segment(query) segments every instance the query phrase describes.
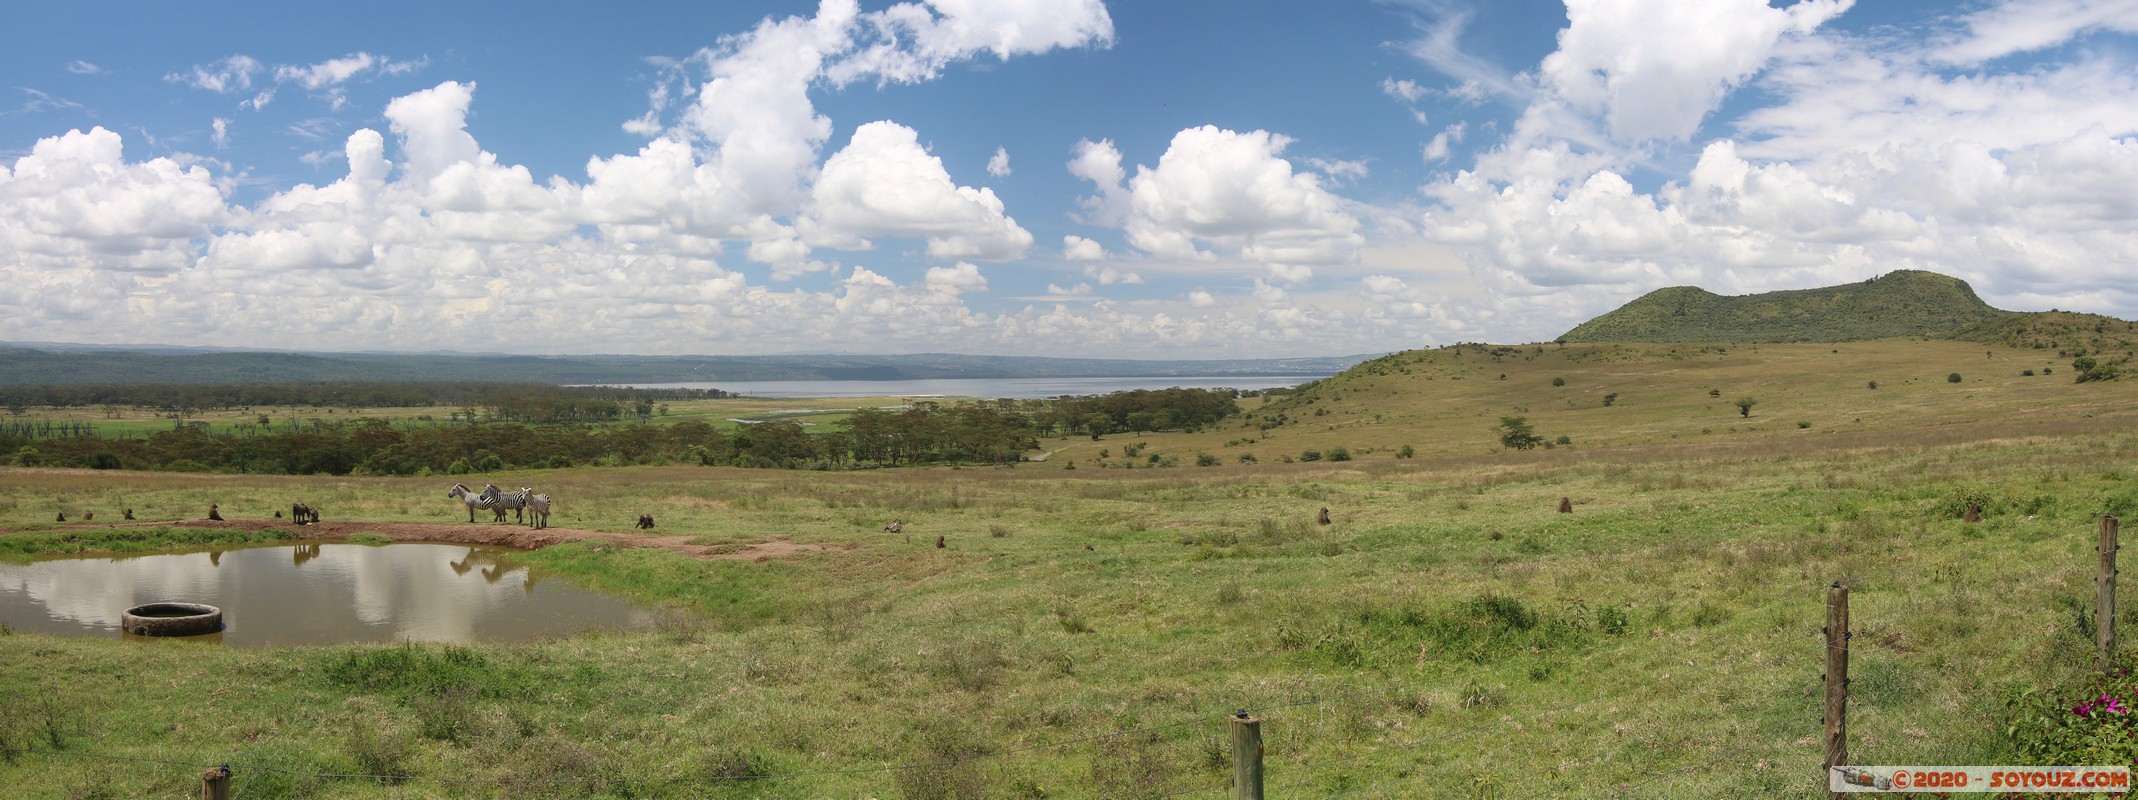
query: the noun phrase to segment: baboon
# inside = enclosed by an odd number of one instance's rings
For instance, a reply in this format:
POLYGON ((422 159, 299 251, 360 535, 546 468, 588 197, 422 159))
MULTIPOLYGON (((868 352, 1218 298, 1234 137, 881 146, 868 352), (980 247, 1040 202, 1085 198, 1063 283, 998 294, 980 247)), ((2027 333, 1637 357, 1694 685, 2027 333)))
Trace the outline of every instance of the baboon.
POLYGON ((1558 513, 1571 513, 1573 508, 1569 497, 1562 497, 1558 507, 1558 513))
POLYGON ((56 521, 59 522, 66 522, 67 520, 63 511, 57 514, 56 521))
MULTIPOLYGON (((291 506, 290 517, 294 524, 305 525, 310 521, 316 521, 311 518, 313 513, 309 506, 301 503, 295 503, 291 506)), ((277 518, 281 517, 278 511, 277 518)))
POLYGON ((135 519, 133 511, 131 508, 126 508, 123 513, 123 519, 131 521, 135 519))
POLYGON ((945 549, 947 546, 944 536, 939 536, 936 543, 936 547, 939 549, 945 549))
POLYGON ((311 506, 308 510, 308 522, 312 524, 316 524, 320 522, 320 509, 311 506))
POLYGON ((208 520, 221 521, 224 519, 220 516, 218 505, 214 503, 211 503, 208 516, 208 520))
POLYGON ((1328 525, 1332 522, 1330 514, 1330 510, 1326 507, 1322 507, 1319 511, 1318 518, 1318 523, 1322 525, 1328 525))
POLYGON ((93 521, 94 516, 94 512, 84 512, 83 519, 85 521, 93 521))
POLYGON ((1967 523, 1979 522, 1981 519, 1981 509, 1979 505, 1970 503, 1964 518, 1967 523))
POLYGON ((282 512, 278 510, 274 512, 274 518, 279 519, 283 518, 282 512))
POLYGON ((651 529, 655 527, 655 523, 653 515, 643 514, 637 519, 636 527, 640 529, 651 529))
POLYGON ((886 525, 883 530, 886 532, 894 533, 898 533, 902 532, 902 526, 901 522, 895 521, 886 525))
POLYGON ((1087 543, 1083 548, 1087 551, 1094 551, 1095 547, 1091 544, 1087 543))

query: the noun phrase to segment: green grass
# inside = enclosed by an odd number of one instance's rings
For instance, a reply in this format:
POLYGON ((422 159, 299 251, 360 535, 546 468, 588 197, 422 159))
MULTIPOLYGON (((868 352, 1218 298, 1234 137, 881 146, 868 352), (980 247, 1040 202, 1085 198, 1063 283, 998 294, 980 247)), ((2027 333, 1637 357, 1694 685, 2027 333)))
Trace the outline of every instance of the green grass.
MULTIPOLYGON (((559 498, 557 525, 627 532, 639 513, 656 514, 662 533, 727 544, 781 537, 836 549, 769 561, 695 561, 654 549, 572 544, 527 554, 538 569, 696 614, 667 616, 657 630, 530 643, 244 650, 20 635, 0 637, 0 738, 84 753, 235 765, 243 797, 1119 797, 1202 787, 1221 798, 1229 776, 1222 712, 1259 709, 1272 797, 1817 797, 1823 586, 1840 579, 1853 586, 1852 752, 1858 763, 2017 764, 1998 698, 2004 687, 2068 682, 2088 669, 2092 650, 2071 609, 2090 600, 2096 515, 2138 511, 2138 427, 2131 388, 1990 377, 1980 345, 1882 344, 1713 350, 1603 347, 1404 355, 1304 393, 1337 412, 1281 427, 1083 441, 1055 456, 1083 464, 837 474, 674 467, 532 471, 504 476, 559 498), (1547 437, 1569 432, 1576 446, 1514 454, 1490 445, 1491 424, 1519 404, 1547 437), (1140 441, 1183 460, 1177 468, 1095 469, 1096 449, 1140 441), (702 782, 566 786, 530 778, 720 777, 702 782), (1339 446, 1355 461, 1281 464, 1277 455, 1339 446), (1546 408, 1547 401, 1620 391, 1615 407, 1546 408), (409 782, 292 776, 307 773, 407 772, 409 782), (1194 467, 1197 449, 1224 454, 1223 466, 1194 467), (1749 422, 1727 400, 1760 396, 1749 422), (1961 521, 1967 503, 1984 507, 1984 522, 1961 521), (1985 376, 1953 388, 1947 372, 1985 376)), ((439 481, 0 470, 0 525, 49 537, 54 508, 198 514, 214 501, 232 518, 254 518, 301 498, 339 519, 462 521, 439 481)), ((180 796, 196 791, 195 768, 25 753, 0 762, 0 782, 39 797, 180 796)))

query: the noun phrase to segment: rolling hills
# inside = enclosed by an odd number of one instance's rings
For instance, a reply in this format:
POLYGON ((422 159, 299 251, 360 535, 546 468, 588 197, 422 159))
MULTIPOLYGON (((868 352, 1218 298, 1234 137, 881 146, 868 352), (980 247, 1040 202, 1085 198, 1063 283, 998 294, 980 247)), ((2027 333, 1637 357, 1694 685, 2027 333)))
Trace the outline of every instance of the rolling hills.
POLYGON ((2130 322, 2098 315, 2063 312, 2016 312, 1997 309, 1982 301, 1965 281, 1933 272, 1902 270, 1859 283, 1810 289, 1778 291, 1727 297, 1692 286, 1662 288, 1580 325, 1559 338, 1566 343, 1636 342, 1716 343, 1846 342, 1909 337, 1958 340, 2041 349, 2129 349, 2138 331, 2130 322))

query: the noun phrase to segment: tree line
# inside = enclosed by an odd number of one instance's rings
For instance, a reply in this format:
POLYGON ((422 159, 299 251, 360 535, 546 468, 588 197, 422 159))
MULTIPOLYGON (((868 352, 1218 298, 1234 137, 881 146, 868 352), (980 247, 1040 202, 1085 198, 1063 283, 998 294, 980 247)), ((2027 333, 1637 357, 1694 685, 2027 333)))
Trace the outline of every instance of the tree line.
POLYGON ((306 429, 284 428, 239 435, 187 426, 132 439, 84 438, 32 439, 0 430, 0 451, 17 465, 211 472, 410 476, 494 471, 498 469, 672 463, 771 468, 844 469, 933 464, 1005 464, 1020 461, 1043 437, 1200 428, 1239 413, 1232 390, 1165 389, 1043 400, 949 404, 924 402, 897 409, 862 409, 819 433, 794 420, 774 420, 723 431, 696 419, 667 424, 591 425, 573 421, 539 424, 494 417, 469 424, 400 428, 383 419, 363 417, 306 429))
POLYGON ((182 384, 78 384, 0 385, 0 405, 19 415, 29 407, 78 408, 103 406, 147 408, 162 411, 184 411, 246 409, 256 406, 295 406, 361 408, 400 408, 446 406, 495 408, 520 422, 587 422, 602 409, 615 407, 611 420, 648 403, 726 398, 732 394, 716 389, 652 389, 608 386, 562 386, 534 383, 464 381, 361 382, 356 381, 182 384))

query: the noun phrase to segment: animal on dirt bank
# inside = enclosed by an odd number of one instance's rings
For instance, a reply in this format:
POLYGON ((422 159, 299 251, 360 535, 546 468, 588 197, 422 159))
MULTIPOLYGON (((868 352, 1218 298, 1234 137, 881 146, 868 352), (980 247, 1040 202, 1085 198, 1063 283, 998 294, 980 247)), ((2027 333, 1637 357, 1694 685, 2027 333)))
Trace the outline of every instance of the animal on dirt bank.
POLYGON ((126 508, 123 513, 123 519, 131 521, 135 519, 133 510, 130 508, 126 508))
POLYGON ((316 521, 313 510, 307 505, 302 503, 295 503, 291 505, 290 518, 295 525, 305 525, 312 521, 316 521))
POLYGON ((457 483, 449 489, 448 498, 459 500, 467 506, 469 517, 467 522, 474 523, 476 509, 497 511, 497 521, 502 521, 503 513, 498 507, 499 497, 494 494, 473 492, 463 484, 457 483))
POLYGON ((1324 525, 1332 524, 1330 511, 1326 506, 1319 509, 1318 519, 1318 523, 1324 525))
POLYGON ((59 522, 66 522, 67 519, 63 511, 57 514, 56 521, 59 522))
POLYGON ((505 509, 513 510, 515 523, 524 523, 524 511, 527 495, 531 493, 530 489, 524 488, 516 492, 503 491, 493 484, 486 484, 484 494, 496 497, 498 502, 494 510, 497 521, 502 523, 505 509))
POLYGON ((655 527, 655 522, 653 516, 647 514, 643 514, 639 516, 636 527, 643 530, 651 529, 655 527))
POLYGON ((93 521, 94 517, 94 512, 84 512, 83 517, 83 521, 93 521))
POLYGON ((547 528, 551 509, 551 497, 546 494, 533 494, 531 489, 521 490, 528 493, 526 500, 527 519, 530 526, 537 529, 547 528))
POLYGON ((211 503, 208 516, 208 520, 219 521, 223 520, 219 513, 219 508, 217 504, 211 503))

